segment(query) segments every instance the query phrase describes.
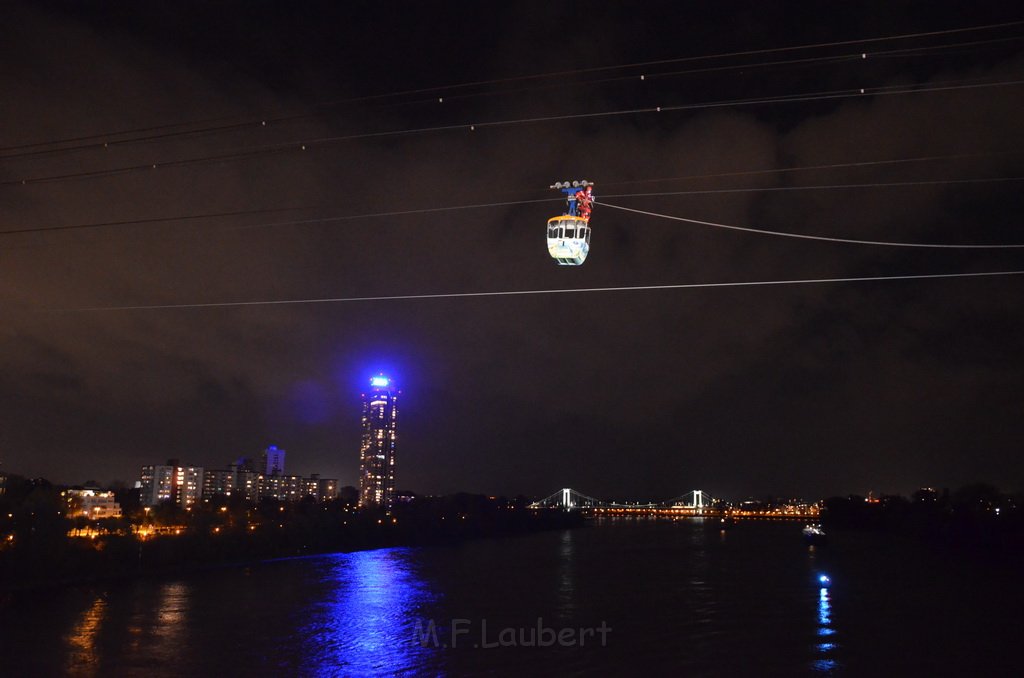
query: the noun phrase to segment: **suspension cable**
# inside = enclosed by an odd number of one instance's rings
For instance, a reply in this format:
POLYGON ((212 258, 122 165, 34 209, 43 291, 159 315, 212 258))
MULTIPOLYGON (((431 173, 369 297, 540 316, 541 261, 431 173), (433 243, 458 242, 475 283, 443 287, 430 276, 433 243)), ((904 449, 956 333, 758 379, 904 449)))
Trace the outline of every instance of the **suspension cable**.
MULTIPOLYGON (((355 103, 370 102, 409 95, 456 90, 487 85, 557 78, 573 75, 631 69, 646 67, 766 54, 772 54, 840 46, 850 46, 1014 27, 1022 25, 1024 21, 1009 22, 952 29, 832 42, 792 46, 622 64, 437 86, 320 102, 313 106, 320 108, 355 103)), ((253 125, 265 126, 269 122, 279 122, 307 118, 308 114, 274 116, 265 114, 257 117, 227 115, 189 121, 139 127, 78 136, 48 141, 17 144, 0 148, 0 158, 10 158, 54 151, 76 150, 104 145, 104 138, 110 144, 123 143, 217 131, 225 131, 253 125), (140 133, 157 133, 151 137, 117 140, 113 137, 140 133), (87 142, 78 146, 49 149, 43 147, 87 142), (178 127, 207 126, 170 132, 178 127)), ((873 57, 1017 40, 1019 36, 870 52, 873 57)), ((662 77, 697 72, 707 69, 693 69, 685 71, 646 74, 646 77, 662 77)), ((719 67, 712 69, 754 68, 778 63, 768 62, 719 67)), ((850 58, 846 55, 837 55, 795 60, 791 62, 850 58)), ((451 99, 473 95, 448 94, 451 99)), ((621 76, 629 79, 637 76, 621 76)), ((607 78, 611 81, 621 78, 607 78)))
POLYGON ((12 186, 59 182, 68 180, 105 177, 201 164, 253 159, 266 155, 308 151, 313 148, 353 141, 456 131, 460 130, 472 132, 478 129, 508 127, 544 123, 607 118, 667 112, 680 112, 740 106, 797 103, 816 101, 968 90, 975 89, 1024 85, 1024 79, 994 81, 955 81, 929 86, 906 86, 900 85, 850 90, 837 90, 781 96, 638 108, 616 110, 463 123, 314 138, 233 150, 217 154, 164 161, 150 162, 105 169, 31 177, 24 177, 0 181, 0 186, 12 186))
POLYGON ((918 243, 866 240, 793 233, 732 225, 663 214, 603 202, 597 203, 595 200, 595 204, 623 211, 664 219, 701 225, 730 230, 774 236, 848 244, 914 248, 947 249, 1024 249, 1024 244, 952 244, 918 243))
POLYGON ((961 278, 975 278, 1023 275, 1024 270, 1000 271, 851 277, 695 283, 582 288, 496 291, 347 297, 191 303, 77 307, 46 309, 40 311, 51 313, 71 313, 203 309, 234 307, 274 306, 385 301, 526 296, 612 292, 771 286, 786 286, 810 284, 948 279, 961 278))

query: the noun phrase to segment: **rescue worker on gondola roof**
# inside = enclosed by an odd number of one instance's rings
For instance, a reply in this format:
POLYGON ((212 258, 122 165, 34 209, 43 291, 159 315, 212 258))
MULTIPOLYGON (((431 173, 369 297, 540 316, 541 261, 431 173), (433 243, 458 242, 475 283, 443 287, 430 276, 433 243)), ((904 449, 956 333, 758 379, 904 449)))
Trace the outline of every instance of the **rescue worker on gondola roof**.
POLYGON ((579 214, 580 217, 585 220, 589 220, 592 208, 593 197, 592 194, 592 185, 588 184, 585 189, 580 189, 574 196, 578 204, 579 214))

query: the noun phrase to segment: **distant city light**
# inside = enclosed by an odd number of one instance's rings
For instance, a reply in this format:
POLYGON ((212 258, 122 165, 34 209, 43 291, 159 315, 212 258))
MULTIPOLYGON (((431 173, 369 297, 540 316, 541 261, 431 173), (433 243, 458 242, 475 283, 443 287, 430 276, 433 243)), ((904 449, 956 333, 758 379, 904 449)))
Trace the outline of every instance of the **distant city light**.
POLYGON ((375 376, 371 378, 371 385, 375 387, 384 387, 388 386, 390 382, 389 378, 382 376, 375 376))
POLYGON ((830 578, 826 575, 820 575, 819 578, 819 582, 824 586, 828 586, 830 583, 830 578))

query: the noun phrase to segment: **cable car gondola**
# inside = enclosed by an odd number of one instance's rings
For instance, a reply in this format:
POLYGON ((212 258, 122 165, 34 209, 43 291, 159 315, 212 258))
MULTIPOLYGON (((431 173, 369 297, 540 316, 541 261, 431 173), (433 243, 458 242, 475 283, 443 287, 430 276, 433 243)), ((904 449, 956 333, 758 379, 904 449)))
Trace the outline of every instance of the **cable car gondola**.
POLYGON ((591 231, 589 224, 590 213, 593 202, 592 183, 585 180, 556 183, 549 188, 557 189, 566 194, 567 208, 563 215, 550 218, 547 223, 547 243, 549 254, 559 265, 576 266, 583 264, 589 252, 591 231))

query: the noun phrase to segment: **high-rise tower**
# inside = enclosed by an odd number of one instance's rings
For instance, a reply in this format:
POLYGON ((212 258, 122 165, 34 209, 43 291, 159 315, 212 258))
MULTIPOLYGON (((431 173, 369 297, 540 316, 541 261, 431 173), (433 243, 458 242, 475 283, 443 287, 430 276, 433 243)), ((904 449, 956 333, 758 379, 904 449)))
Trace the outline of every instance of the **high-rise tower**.
POLYGON ((370 389, 362 395, 362 415, 361 424, 362 432, 360 452, 360 492, 359 503, 361 507, 379 506, 389 509, 393 506, 395 491, 395 452, 398 414, 397 401, 400 391, 394 389, 391 380, 382 374, 370 379, 370 389))
POLYGON ((262 453, 261 468, 258 470, 268 476, 284 474, 285 456, 285 450, 279 448, 275 445, 269 445, 262 453))

